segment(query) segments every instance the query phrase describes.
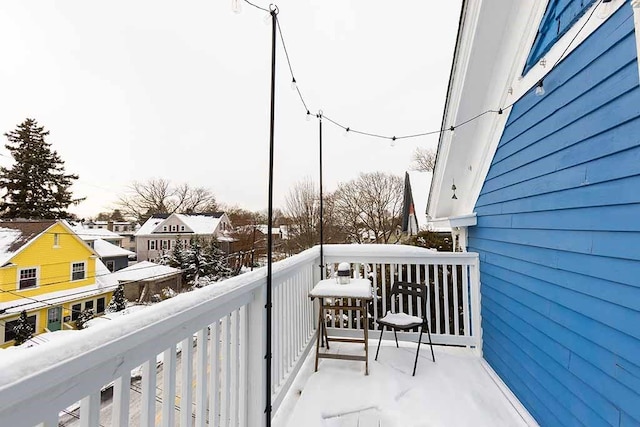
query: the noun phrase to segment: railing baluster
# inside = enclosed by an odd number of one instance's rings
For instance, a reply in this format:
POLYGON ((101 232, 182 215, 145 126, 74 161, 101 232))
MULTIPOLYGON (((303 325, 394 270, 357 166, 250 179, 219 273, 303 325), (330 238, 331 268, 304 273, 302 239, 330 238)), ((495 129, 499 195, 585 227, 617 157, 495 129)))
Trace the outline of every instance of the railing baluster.
POLYGON ((463 311, 464 333, 464 337, 470 337, 470 317, 469 294, 469 289, 470 287, 468 270, 470 266, 464 265, 462 269, 462 280, 463 302, 463 311))
POLYGON ((156 357, 154 357, 143 364, 142 373, 142 399, 140 425, 143 426, 155 426, 156 393, 157 367, 156 357))
POLYGON ((372 271, 374 299, 373 300, 373 317, 374 321, 379 317, 378 314, 378 289, 379 285, 377 272, 378 264, 373 264, 373 271, 372 271))
POLYGON ((171 427, 175 425, 175 410, 176 378, 176 351, 175 344, 168 349, 164 351, 162 368, 163 374, 162 410, 162 427, 171 427))
POLYGON ((230 316, 228 315, 223 318, 222 325, 222 338, 221 343, 222 363, 221 386, 220 413, 220 426, 229 426, 231 390, 230 383, 231 360, 230 359, 230 316))
POLYGON ((196 427, 204 427, 207 421, 206 416, 207 388, 207 353, 208 327, 197 331, 197 345, 196 350, 197 354, 196 363, 196 393, 195 400, 196 404, 195 409, 195 421, 196 427))
POLYGON ((248 338, 248 307, 246 305, 240 308, 240 317, 239 321, 240 325, 239 353, 240 367, 238 393, 238 408, 239 412, 237 417, 239 426, 243 426, 247 425, 247 421, 246 417, 247 413, 248 387, 248 377, 247 373, 249 362, 248 352, 247 350, 249 345, 248 338))
POLYGON ((210 341, 209 364, 210 368, 209 377, 210 381, 209 398, 209 402, 208 406, 209 410, 208 419, 210 426, 216 426, 220 425, 220 378, 219 374, 220 366, 219 343, 220 335, 220 321, 217 321, 210 325, 210 341))
MULTIPOLYGON (((381 264, 382 286, 382 310, 381 317, 385 316, 388 310, 387 308, 386 287, 386 264, 381 264)), ((383 327, 382 326, 381 333, 383 332, 385 328, 383 327)))
POLYGON ((440 296, 439 281, 440 279, 439 264, 434 264, 434 281, 435 285, 434 288, 434 292, 435 312, 436 334, 441 334, 440 323, 440 300, 441 302, 440 296))
MULTIPOLYGON (((422 312, 422 306, 427 300, 427 299, 428 293, 427 295, 423 295, 423 301, 418 302, 416 299, 417 307, 417 315, 418 317, 422 317, 423 313, 422 312)), ((417 283, 423 283, 421 279, 421 273, 422 265, 420 264, 416 264, 416 275, 415 279, 417 283)), ((427 285, 427 292, 428 290, 428 283, 427 285)))
POLYGON ((100 397, 100 390, 85 397, 81 400, 80 413, 80 427, 94 427, 99 425, 100 397))
POLYGON ((129 371, 122 376, 116 379, 114 383, 113 393, 112 420, 112 427, 118 427, 129 424, 129 413, 130 391, 130 385, 131 379, 129 371))
POLYGON ((230 400, 229 417, 230 421, 229 425, 234 426, 238 425, 237 424, 239 380, 239 367, 240 363, 239 356, 239 310, 234 310, 230 316, 230 359, 231 363, 230 382, 230 400))
POLYGON ((426 316, 429 322, 429 326, 432 333, 434 333, 434 323, 431 317, 431 305, 433 292, 434 290, 432 285, 431 287, 431 265, 425 263, 425 282, 428 287, 426 307, 426 312, 427 310, 426 316))
POLYGON ((452 265, 452 271, 453 275, 452 279, 453 287, 453 312, 454 328, 453 335, 459 335, 459 315, 458 292, 458 265, 452 265))
POLYGON ((449 335, 450 331, 450 325, 449 294, 449 275, 448 268, 449 266, 445 264, 442 268, 443 291, 444 317, 445 334, 449 335))
POLYGON ((180 426, 192 426, 192 388, 193 366, 192 362, 193 348, 193 339, 190 334, 187 338, 182 341, 181 358, 181 385, 180 408, 180 426))

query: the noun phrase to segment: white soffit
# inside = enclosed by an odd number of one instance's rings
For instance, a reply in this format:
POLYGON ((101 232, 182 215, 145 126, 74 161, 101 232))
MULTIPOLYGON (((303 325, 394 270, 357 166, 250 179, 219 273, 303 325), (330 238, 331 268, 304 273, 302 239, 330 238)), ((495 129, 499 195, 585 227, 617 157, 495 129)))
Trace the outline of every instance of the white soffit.
MULTIPOLYGON (((547 53, 542 61, 533 67, 525 76, 521 75, 540 23, 549 1, 531 0, 508 1, 502 0, 465 1, 463 28, 457 48, 451 87, 447 102, 443 124, 445 128, 472 118, 482 112, 513 104, 547 74, 564 53, 565 58, 607 19, 593 15, 589 20, 593 7, 605 7, 597 1, 547 53)), ((435 220, 471 214, 484 182, 508 117, 509 111, 502 114, 490 113, 451 132, 443 133, 440 142, 438 156, 427 213, 435 220), (452 199, 451 186, 455 183, 457 200, 452 199)), ((624 4, 626 0, 613 0, 609 5, 609 16, 624 4)), ((633 0, 635 5, 640 6, 640 0, 633 0)))

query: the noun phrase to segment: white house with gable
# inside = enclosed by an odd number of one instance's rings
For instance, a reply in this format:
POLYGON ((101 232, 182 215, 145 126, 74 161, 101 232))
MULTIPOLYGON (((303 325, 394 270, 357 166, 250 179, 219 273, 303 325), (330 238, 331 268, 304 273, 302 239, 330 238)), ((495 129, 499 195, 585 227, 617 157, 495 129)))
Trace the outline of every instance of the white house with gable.
POLYGON ((182 240, 183 245, 187 246, 193 236, 197 236, 206 241, 224 238, 232 231, 231 223, 226 213, 221 212, 202 214, 157 214, 148 219, 135 234, 137 259, 143 261, 157 262, 161 257, 163 253, 171 251, 175 246, 177 238, 182 240))

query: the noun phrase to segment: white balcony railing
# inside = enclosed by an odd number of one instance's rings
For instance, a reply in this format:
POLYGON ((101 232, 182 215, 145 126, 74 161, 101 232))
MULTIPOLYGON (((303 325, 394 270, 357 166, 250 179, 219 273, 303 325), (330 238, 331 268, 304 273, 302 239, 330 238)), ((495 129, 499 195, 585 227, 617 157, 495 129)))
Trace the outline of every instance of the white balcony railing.
MULTIPOLYGON (((265 335, 265 270, 261 269, 171 299, 145 309, 73 334, 62 341, 53 341, 34 348, 2 352, 0 359, 0 425, 55 427, 62 417, 72 416, 79 426, 165 425, 263 426, 266 402, 265 335), (131 380, 131 371, 142 365, 141 379, 131 380), (80 401, 79 411, 72 405, 80 401)), ((374 318, 390 307, 422 314, 411 300, 390 301, 387 295, 393 280, 414 280, 429 283, 430 297, 427 307, 434 342, 472 347, 481 351, 480 304, 478 256, 470 253, 437 253, 419 248, 396 245, 330 245, 324 247, 325 261, 330 266, 345 261, 352 263, 354 276, 371 277, 379 297, 369 311, 374 318)), ((320 249, 316 247, 275 264, 273 270, 273 314, 271 398, 275 414, 307 354, 314 344, 316 310, 307 295, 320 276, 320 249)), ((364 319, 347 312, 328 316, 330 332, 340 335, 356 334, 364 319)), ((399 334, 399 339, 414 340, 414 333, 399 334)), ((378 331, 374 330, 369 337, 378 338, 378 331)))

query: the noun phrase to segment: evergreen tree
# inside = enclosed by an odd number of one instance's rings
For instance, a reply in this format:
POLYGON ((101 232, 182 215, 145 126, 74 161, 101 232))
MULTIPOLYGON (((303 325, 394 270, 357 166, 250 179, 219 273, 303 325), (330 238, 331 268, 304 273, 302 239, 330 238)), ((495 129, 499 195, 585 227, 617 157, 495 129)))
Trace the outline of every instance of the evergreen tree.
POLYGON ((13 329, 15 336, 15 345, 18 346, 22 344, 28 340, 33 337, 34 330, 32 326, 27 319, 27 313, 23 310, 20 314, 17 325, 13 329))
POLYGON ((182 270, 182 280, 186 283, 188 272, 186 271, 189 267, 188 254, 184 246, 183 241, 180 235, 177 235, 175 243, 170 254, 168 265, 175 268, 182 270))
POLYGON ((118 312, 123 310, 126 308, 127 300, 124 294, 124 285, 120 284, 115 290, 107 308, 107 311, 112 312, 118 312))
POLYGON ((92 309, 86 309, 81 312, 76 320, 75 325, 78 330, 84 329, 84 327, 87 322, 95 317, 92 309))
POLYGON ((51 144, 44 140, 50 134, 33 119, 26 119, 23 123, 19 124, 15 130, 4 134, 10 143, 4 145, 10 152, 15 161, 13 167, 0 167, 0 188, 6 190, 0 203, 0 214, 6 218, 52 219, 70 217, 66 210, 70 205, 78 203, 84 199, 74 199, 70 190, 74 180, 78 179, 77 175, 64 173, 64 162, 57 153, 51 149, 51 144))
POLYGON ((233 271, 228 265, 226 253, 219 248, 216 241, 212 240, 205 250, 206 266, 206 273, 212 281, 217 281, 233 275, 233 271))
POLYGON ((199 278, 206 276, 206 258, 202 248, 201 240, 199 236, 193 236, 190 241, 190 245, 186 253, 186 259, 187 263, 186 274, 187 281, 191 283, 196 287, 200 287, 199 278))

